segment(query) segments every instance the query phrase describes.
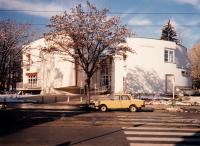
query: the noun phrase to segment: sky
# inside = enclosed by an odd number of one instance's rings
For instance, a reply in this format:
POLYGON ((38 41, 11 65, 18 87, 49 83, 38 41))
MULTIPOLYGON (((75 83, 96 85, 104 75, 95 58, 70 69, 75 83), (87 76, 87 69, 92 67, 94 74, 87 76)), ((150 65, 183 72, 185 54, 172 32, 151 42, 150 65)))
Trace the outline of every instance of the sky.
MULTIPOLYGON (((90 2, 95 4, 99 9, 105 8, 109 8, 110 11, 109 16, 119 16, 121 20, 121 23, 127 25, 127 27, 131 29, 135 35, 135 37, 140 37, 160 39, 162 26, 170 20, 176 31, 179 38, 184 46, 191 48, 195 44, 200 41, 200 0, 89 0, 90 2)), ((49 22, 51 16, 58 15, 62 15, 63 11, 69 12, 71 8, 75 6, 80 3, 85 6, 86 0, 0 0, 0 20, 9 19, 14 20, 20 24, 27 23, 32 24, 33 30, 37 37, 40 36, 42 37, 43 33, 49 31, 46 26, 49 22)))

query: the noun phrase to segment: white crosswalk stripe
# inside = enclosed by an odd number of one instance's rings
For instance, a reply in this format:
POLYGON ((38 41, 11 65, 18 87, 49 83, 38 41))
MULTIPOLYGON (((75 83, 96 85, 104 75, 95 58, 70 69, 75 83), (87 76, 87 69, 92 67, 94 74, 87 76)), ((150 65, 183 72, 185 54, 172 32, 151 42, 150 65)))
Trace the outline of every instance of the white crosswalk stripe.
MULTIPOLYGON (((193 132, 200 131, 200 128, 194 128, 196 129, 192 128, 172 128, 158 127, 146 127, 145 126, 145 130, 161 130, 176 131, 192 131, 193 132)), ((122 129, 131 130, 143 130, 144 128, 144 127, 122 127, 122 129)))
POLYGON ((168 113, 150 113, 146 114, 142 113, 135 113, 131 115, 117 115, 119 123, 125 126, 122 128, 126 137, 127 141, 129 142, 130 146, 200 146, 200 122, 198 119, 192 118, 186 118, 168 113))
POLYGON ((130 146, 199 146, 199 144, 195 145, 185 144, 176 144, 178 145, 170 144, 148 144, 134 143, 135 144, 131 143, 130 146))
MULTIPOLYGON (((153 136, 154 135, 172 135, 177 136, 175 135, 182 136, 191 136, 195 133, 191 132, 151 132, 153 131, 148 132, 134 131, 125 131, 124 133, 128 135, 133 134, 144 135, 148 135, 148 134, 153 136)), ((197 133, 196 136, 200 136, 200 133, 197 133)))

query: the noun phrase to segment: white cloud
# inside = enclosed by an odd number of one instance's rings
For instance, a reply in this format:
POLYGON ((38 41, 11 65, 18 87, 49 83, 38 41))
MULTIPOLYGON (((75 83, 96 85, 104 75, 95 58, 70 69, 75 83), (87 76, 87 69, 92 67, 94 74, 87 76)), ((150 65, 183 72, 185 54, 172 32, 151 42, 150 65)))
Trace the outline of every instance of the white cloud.
POLYGON ((132 18, 128 21, 128 25, 151 25, 152 23, 149 19, 143 18, 138 18, 134 17, 132 18))
POLYGON ((27 14, 43 17, 48 18, 49 18, 54 15, 61 13, 55 11, 63 11, 65 10, 64 7, 57 5, 55 4, 57 3, 43 3, 40 1, 35 1, 19 0, 0 0, 0 8, 2 9, 19 10, 34 10, 32 11, 20 11, 27 14), (45 11, 53 11, 51 12, 43 12, 45 11), (39 12, 34 12, 34 11, 38 11, 39 12))

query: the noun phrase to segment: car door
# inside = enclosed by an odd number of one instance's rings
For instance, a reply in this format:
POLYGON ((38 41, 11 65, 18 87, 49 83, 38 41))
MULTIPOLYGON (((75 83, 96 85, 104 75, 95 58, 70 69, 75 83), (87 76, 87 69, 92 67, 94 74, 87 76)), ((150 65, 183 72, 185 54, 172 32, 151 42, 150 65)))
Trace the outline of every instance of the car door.
POLYGON ((113 95, 109 101, 108 106, 107 104, 108 108, 112 109, 116 109, 121 108, 121 104, 120 97, 119 95, 113 95))
POLYGON ((130 102, 130 97, 127 95, 121 95, 120 100, 121 98, 121 108, 129 108, 131 101, 130 102))

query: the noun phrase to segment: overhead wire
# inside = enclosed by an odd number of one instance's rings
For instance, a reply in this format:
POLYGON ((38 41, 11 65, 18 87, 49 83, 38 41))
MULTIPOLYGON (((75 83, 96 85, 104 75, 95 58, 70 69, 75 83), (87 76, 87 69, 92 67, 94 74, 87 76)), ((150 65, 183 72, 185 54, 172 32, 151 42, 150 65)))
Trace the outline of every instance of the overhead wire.
MULTIPOLYGON (((125 15, 123 14, 128 15, 200 15, 200 13, 196 12, 110 12, 107 14, 125 15)), ((43 12, 47 13, 58 12, 64 12, 64 10, 39 10, 23 9, 0 9, 0 13, 3 12, 32 12, 36 13, 43 12)), ((163 25, 152 24, 138 25, 133 25, 125 24, 126 26, 135 27, 162 27, 163 25)), ((36 26, 46 26, 50 24, 34 23, 17 23, 20 25, 31 24, 29 25, 36 26)), ((193 24, 195 25, 179 25, 177 26, 186 27, 200 27, 200 23, 199 25, 197 24, 193 24)))
MULTIPOLYGON (((145 15, 143 14, 150 15, 169 15, 173 14, 174 15, 200 15, 200 13, 196 12, 116 12, 118 11, 114 12, 110 11, 112 12, 108 12, 108 14, 126 14, 131 15, 138 14, 145 15)), ((10 12, 14 11, 18 12, 22 11, 22 12, 26 11, 33 12, 44 12, 48 13, 57 12, 65 12, 65 10, 39 10, 23 9, 0 9, 0 12, 4 12, 8 11, 6 12, 12 11, 10 12)))

